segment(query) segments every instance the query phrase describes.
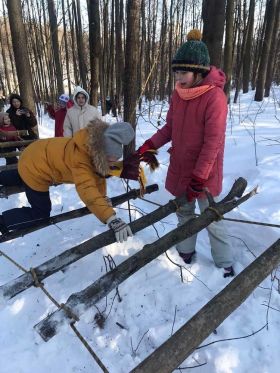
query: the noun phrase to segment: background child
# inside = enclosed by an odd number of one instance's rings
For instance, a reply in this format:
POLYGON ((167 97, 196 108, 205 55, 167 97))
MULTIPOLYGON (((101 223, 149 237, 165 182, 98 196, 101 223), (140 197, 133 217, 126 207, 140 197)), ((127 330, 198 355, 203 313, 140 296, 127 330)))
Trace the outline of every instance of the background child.
POLYGON ((61 94, 58 100, 58 104, 56 108, 51 104, 49 103, 45 103, 45 108, 50 118, 55 120, 55 137, 63 137, 63 125, 67 110, 73 106, 73 102, 72 102, 67 94, 61 94))
MULTIPOLYGON (((17 134, 16 136, 17 131, 15 127, 12 124, 8 113, 0 113, 0 142, 4 142, 17 141, 22 140, 17 134)), ((6 160, 6 165, 14 164, 18 162, 18 161, 17 157, 7 157, 6 160)), ((3 148, 0 148, 0 152, 2 153, 6 153, 14 151, 16 151, 16 147, 7 147, 3 148)))

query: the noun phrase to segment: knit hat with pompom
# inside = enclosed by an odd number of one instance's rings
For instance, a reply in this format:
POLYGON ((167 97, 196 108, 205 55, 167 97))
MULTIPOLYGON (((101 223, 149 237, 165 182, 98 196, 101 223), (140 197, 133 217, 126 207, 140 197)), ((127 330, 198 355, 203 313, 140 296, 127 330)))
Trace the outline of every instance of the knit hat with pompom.
POLYGON ((187 40, 177 51, 172 62, 172 71, 190 71, 199 73, 208 72, 210 69, 210 60, 209 53, 207 47, 205 43, 201 41, 202 37, 201 32, 197 29, 192 29, 187 35, 187 40))

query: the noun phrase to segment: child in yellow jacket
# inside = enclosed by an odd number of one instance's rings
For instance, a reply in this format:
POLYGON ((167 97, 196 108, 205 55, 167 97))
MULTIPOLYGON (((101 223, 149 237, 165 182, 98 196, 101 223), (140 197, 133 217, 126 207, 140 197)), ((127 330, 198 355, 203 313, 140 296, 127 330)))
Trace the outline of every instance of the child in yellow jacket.
POLYGON ((115 232, 117 241, 125 241, 132 233, 130 227, 120 219, 116 217, 115 212, 106 199, 106 176, 110 174, 110 165, 122 157, 122 146, 130 143, 135 135, 133 128, 129 123, 115 123, 110 125, 98 119, 89 123, 87 127, 77 132, 73 138, 55 138, 38 140, 27 147, 20 157, 17 170, 8 170, 0 173, 0 184, 7 186, 24 184, 26 195, 31 207, 17 208, 5 211, 0 216, 0 230, 4 233, 10 230, 31 226, 37 220, 49 218, 51 210, 51 202, 49 192, 49 187, 56 184, 67 183, 74 183, 81 199, 92 213, 101 221, 108 224, 115 232))

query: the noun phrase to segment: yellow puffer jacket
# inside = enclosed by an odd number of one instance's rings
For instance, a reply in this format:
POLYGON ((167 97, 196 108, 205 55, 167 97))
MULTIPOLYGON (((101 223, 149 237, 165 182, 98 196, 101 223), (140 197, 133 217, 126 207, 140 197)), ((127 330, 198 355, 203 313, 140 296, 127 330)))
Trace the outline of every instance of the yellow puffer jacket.
POLYGON ((77 191, 81 199, 92 213, 100 220, 105 223, 107 219, 115 213, 105 198, 106 194, 106 180, 103 176, 108 174, 109 167, 104 149, 103 138, 103 134, 108 125, 101 121, 95 122, 94 124, 90 123, 86 128, 79 131, 75 134, 73 138, 55 138, 39 140, 29 145, 22 154, 19 160, 18 168, 20 176, 27 185, 34 190, 39 191, 48 191, 50 185, 64 183, 74 183, 77 191))

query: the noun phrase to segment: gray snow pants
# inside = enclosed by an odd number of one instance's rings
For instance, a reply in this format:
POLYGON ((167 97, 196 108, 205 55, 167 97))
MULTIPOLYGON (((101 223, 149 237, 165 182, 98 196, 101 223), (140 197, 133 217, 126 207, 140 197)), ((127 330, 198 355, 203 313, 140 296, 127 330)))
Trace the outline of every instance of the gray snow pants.
MULTIPOLYGON (((230 266, 233 264, 233 260, 231 247, 228 241, 227 230, 224 221, 220 221, 211 223, 207 228, 208 233, 211 247, 211 253, 214 261, 217 266, 225 268, 230 266)), ((182 205, 176 213, 178 220, 178 227, 194 217, 195 207, 195 200, 182 205)), ((181 253, 190 253, 196 250, 195 249, 197 236, 196 234, 182 241, 178 244, 176 246, 177 251, 181 253)), ((200 211, 203 212, 209 205, 207 199, 197 199, 200 211)))

